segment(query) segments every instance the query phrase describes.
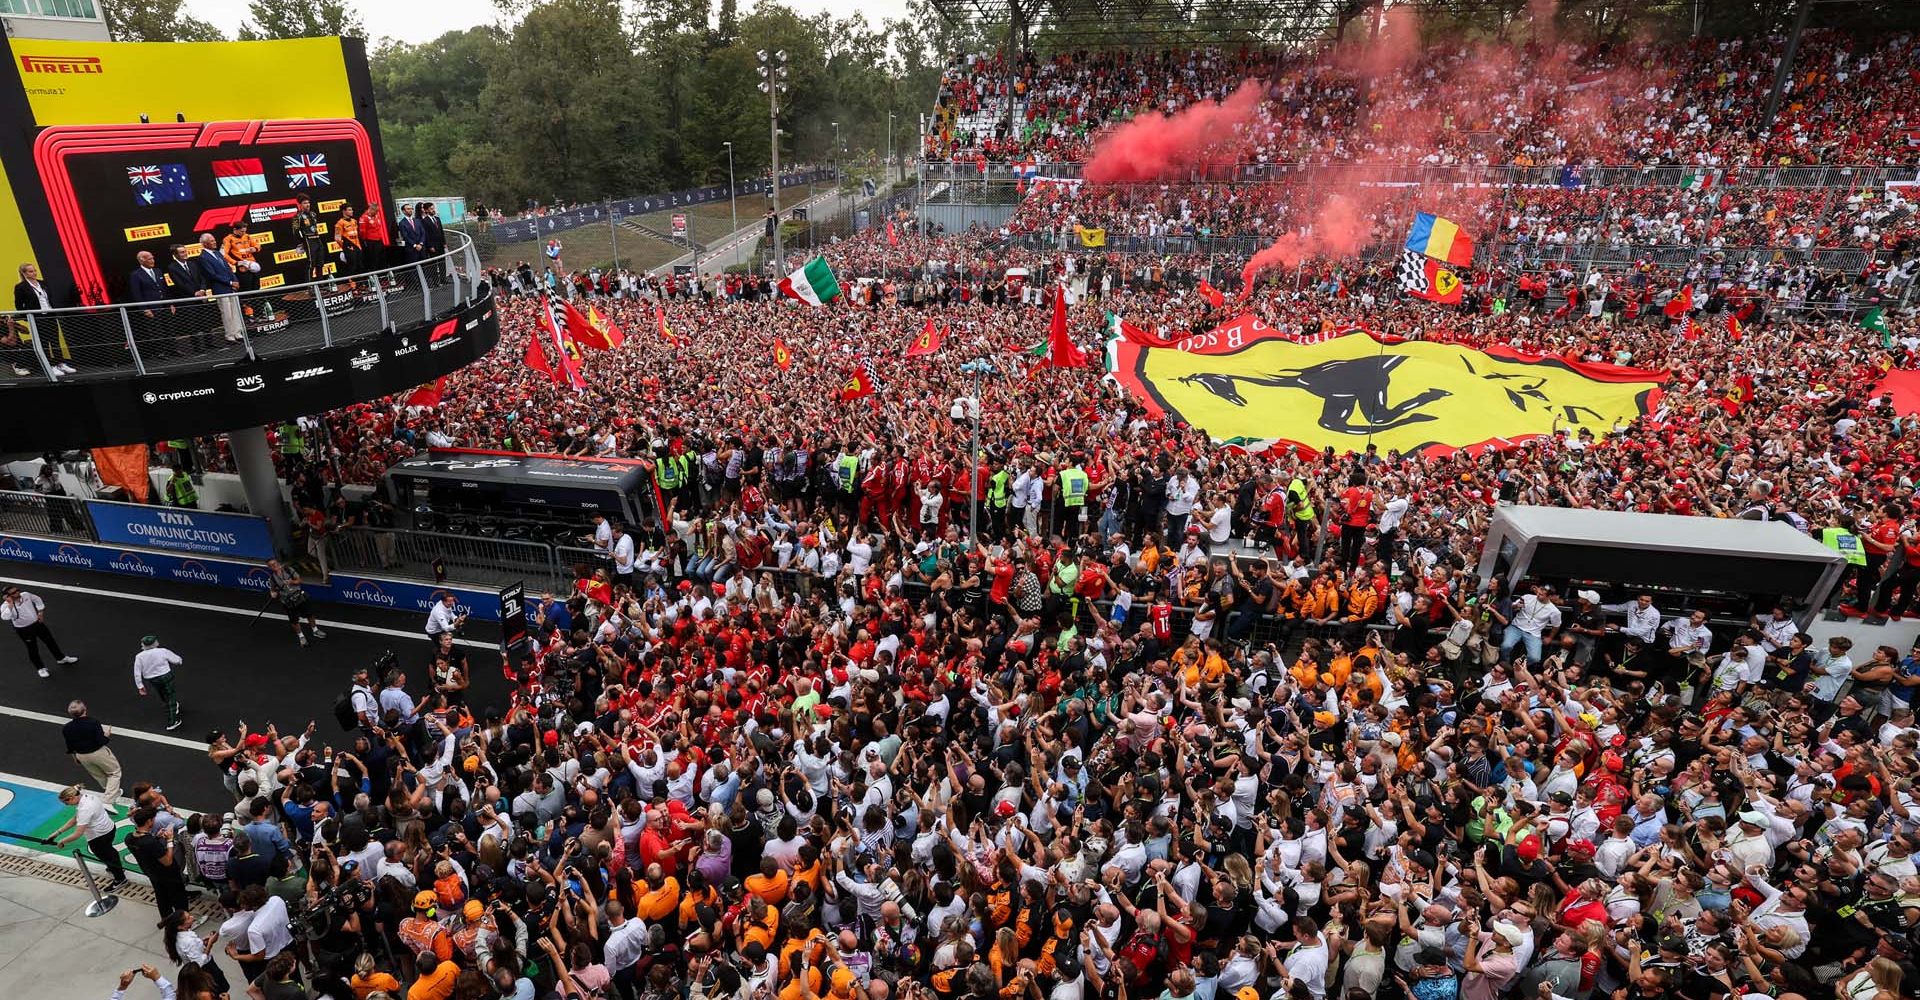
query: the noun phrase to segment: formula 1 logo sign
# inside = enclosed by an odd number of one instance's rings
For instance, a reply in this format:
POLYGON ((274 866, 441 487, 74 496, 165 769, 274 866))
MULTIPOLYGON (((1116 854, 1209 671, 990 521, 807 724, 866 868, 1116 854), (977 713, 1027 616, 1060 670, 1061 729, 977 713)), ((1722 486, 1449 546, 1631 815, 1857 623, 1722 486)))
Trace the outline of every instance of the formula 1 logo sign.
POLYGON ((40 74, 100 74, 105 71, 100 57, 78 57, 21 55, 20 60, 23 73, 40 74))

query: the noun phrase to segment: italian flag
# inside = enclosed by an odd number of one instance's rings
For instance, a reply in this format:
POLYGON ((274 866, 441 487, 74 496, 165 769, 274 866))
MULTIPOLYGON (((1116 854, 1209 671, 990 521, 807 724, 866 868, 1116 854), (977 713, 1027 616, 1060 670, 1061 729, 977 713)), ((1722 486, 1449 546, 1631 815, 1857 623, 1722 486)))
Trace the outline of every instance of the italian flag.
POLYGON ((1705 168, 1693 167, 1683 174, 1681 184, 1683 188, 1693 191, 1700 191, 1709 189, 1713 186, 1714 180, 1713 172, 1705 168))
POLYGON ((781 280, 778 287, 781 293, 813 306, 820 306, 839 296, 841 290, 831 269, 823 257, 817 256, 800 269, 781 280))

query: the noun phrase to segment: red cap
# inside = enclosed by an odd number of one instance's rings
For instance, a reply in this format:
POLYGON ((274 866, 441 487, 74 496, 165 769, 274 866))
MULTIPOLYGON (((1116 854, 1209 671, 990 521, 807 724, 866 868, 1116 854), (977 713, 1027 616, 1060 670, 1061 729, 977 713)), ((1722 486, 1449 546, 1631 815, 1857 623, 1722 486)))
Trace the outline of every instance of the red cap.
POLYGON ((543 733, 542 738, 544 745, 551 747, 557 746, 559 739, 559 734, 557 730, 548 730, 543 733))
POLYGON ((1596 847, 1591 840, 1582 838, 1569 841, 1566 848, 1568 854, 1581 857, 1590 858, 1596 854, 1596 847))
POLYGON ((1001 817, 1009 817, 1015 814, 1016 810, 1014 803, 1008 800, 1000 800, 995 806, 995 814, 1001 817))
POLYGON ((1541 852, 1541 843, 1539 838, 1535 836, 1528 836, 1516 845, 1516 853, 1522 860, 1530 862, 1539 859, 1541 852))

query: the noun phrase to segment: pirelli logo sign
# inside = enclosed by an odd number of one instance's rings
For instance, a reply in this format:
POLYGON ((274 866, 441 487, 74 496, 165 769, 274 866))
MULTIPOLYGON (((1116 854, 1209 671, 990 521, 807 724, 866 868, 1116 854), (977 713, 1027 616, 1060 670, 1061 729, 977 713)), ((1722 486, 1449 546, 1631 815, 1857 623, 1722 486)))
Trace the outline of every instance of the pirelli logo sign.
POLYGON ((300 247, 274 253, 273 260, 276 265, 283 264, 306 258, 305 250, 300 247))
POLYGON ((271 245, 275 242, 275 234, 270 230, 264 230, 258 233, 254 233, 250 234, 256 247, 263 247, 271 245))
POLYGON ((102 59, 96 56, 79 57, 21 55, 20 60, 23 72, 29 74, 99 74, 103 72, 102 59))
POLYGON ((170 224, 164 223, 150 225, 125 228, 124 233, 127 242, 135 242, 171 236, 170 224))
POLYGON ((284 284, 287 278, 284 275, 275 274, 265 276, 260 279, 258 287, 262 289, 280 286, 284 284))
POLYGON ((338 212, 346 203, 346 199, 333 199, 319 202, 315 207, 317 212, 323 213, 338 212))

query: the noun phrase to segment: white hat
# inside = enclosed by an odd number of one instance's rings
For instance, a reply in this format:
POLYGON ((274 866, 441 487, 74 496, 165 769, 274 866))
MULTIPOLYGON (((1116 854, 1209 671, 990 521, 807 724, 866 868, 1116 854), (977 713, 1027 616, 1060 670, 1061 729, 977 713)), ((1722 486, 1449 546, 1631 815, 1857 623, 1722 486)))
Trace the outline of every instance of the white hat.
POLYGON ((1764 827, 1768 825, 1768 818, 1763 814, 1754 810, 1747 810, 1738 814, 1738 822, 1764 827))
POLYGON ((1397 749, 1403 745, 1403 739, 1399 733, 1389 731, 1382 734, 1379 741, 1388 747, 1397 749))
POLYGON ((1576 597, 1589 603, 1597 605, 1601 602, 1600 594, 1592 590, 1588 589, 1577 591, 1576 597))
POLYGON ((1493 932, 1506 941, 1509 946, 1518 948, 1524 941, 1525 936, 1521 929, 1510 923, 1502 921, 1497 921, 1492 924, 1493 932))

